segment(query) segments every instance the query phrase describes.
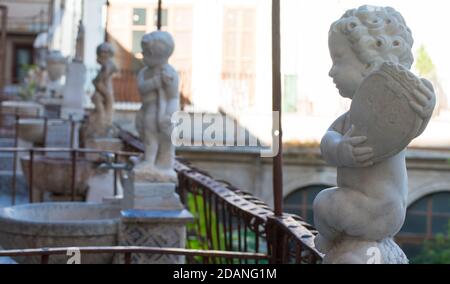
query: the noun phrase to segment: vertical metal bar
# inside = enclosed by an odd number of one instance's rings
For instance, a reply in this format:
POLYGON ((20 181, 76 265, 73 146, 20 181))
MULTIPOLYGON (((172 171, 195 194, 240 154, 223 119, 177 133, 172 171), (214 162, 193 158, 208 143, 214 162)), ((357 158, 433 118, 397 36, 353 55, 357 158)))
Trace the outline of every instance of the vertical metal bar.
POLYGON ((49 262, 49 254, 45 254, 41 255, 41 264, 48 264, 49 262))
MULTIPOLYGON (((114 184, 113 186, 114 192, 114 196, 117 196, 117 183, 118 179, 117 170, 116 168, 113 169, 114 173, 114 182, 113 180, 114 184)), ((119 159, 117 158, 119 158, 118 153, 115 153, 114 156, 114 162, 117 163, 118 163, 119 159)))
POLYGON ((29 203, 33 203, 33 171, 34 165, 33 167, 34 161, 34 150, 32 149, 31 148, 29 154, 30 160, 29 177, 29 203))
POLYGON ((124 256, 125 260, 125 264, 131 264, 131 252, 125 252, 124 256))
POLYGON ((296 264, 301 264, 301 245, 297 240, 296 244, 295 261, 296 264))
MULTIPOLYGON (((211 237, 210 233, 209 222, 207 206, 207 202, 206 191, 208 191, 204 188, 202 188, 203 209, 203 216, 205 227, 206 243, 207 249, 212 249, 211 246, 211 237)), ((205 258, 208 263, 209 258, 210 257, 205 256, 205 258)))
POLYGON ((72 171, 71 188, 71 200, 72 202, 75 201, 75 190, 76 172, 76 154, 77 154, 76 150, 72 149, 71 152, 72 161, 71 159, 72 165, 72 171))
MULTIPOLYGON (((44 134, 43 146, 46 147, 47 143, 48 126, 48 118, 46 115, 44 118, 44 132, 43 136, 44 134)), ((45 155, 45 152, 44 153, 45 155)))
POLYGON ((108 42, 108 33, 109 17, 109 12, 110 4, 109 0, 107 0, 106 3, 106 17, 105 24, 104 37, 104 41, 107 42, 108 42))
POLYGON ((205 191, 207 198, 206 200, 205 198, 205 207, 207 207, 208 218, 208 222, 207 227, 210 241, 209 242, 210 249, 214 249, 213 237, 212 230, 212 209, 212 198, 210 190, 208 189, 209 190, 205 190, 205 191))
POLYGON ((70 148, 74 148, 75 144, 75 125, 76 127, 75 123, 76 123, 73 119, 73 118, 71 114, 69 118, 71 127, 70 140, 70 148))
MULTIPOLYGON (((16 199, 17 176, 17 164, 18 154, 17 150, 16 151, 13 152, 13 168, 12 187, 12 205, 15 205, 16 199)), ((15 114, 15 122, 14 141, 14 148, 16 148, 16 150, 18 146, 18 127, 19 115, 15 114)))
MULTIPOLYGON (((226 251, 230 251, 228 239, 227 230, 227 218, 225 206, 226 206, 225 202, 222 200, 221 200, 222 218, 223 233, 224 241, 224 248, 226 251)), ((226 259, 225 260, 228 264, 228 259, 226 259)))
POLYGON ((272 106, 273 110, 278 116, 279 125, 273 125, 273 131, 272 135, 275 135, 275 131, 278 127, 278 148, 279 150, 277 154, 273 159, 273 183, 274 205, 274 210, 275 216, 282 216, 282 194, 283 182, 282 163, 283 165, 282 156, 282 144, 281 101, 281 51, 280 42, 281 38, 280 33, 280 0, 272 0, 272 106))
POLYGON ((162 22, 162 0, 158 0, 157 15, 157 30, 161 30, 162 22))
MULTIPOLYGON (((241 215, 239 210, 237 213, 236 220, 237 218, 238 241, 238 251, 240 252, 242 251, 241 242, 241 215)), ((242 264, 242 261, 239 257, 239 264, 242 264)))
MULTIPOLYGON (((230 251, 234 251, 233 244, 233 225, 232 223, 233 219, 233 215, 231 214, 231 210, 229 210, 229 215, 228 213, 229 219, 228 218, 229 224, 228 222, 229 230, 229 245, 230 251)), ((233 259, 229 259, 231 260, 231 263, 233 263, 233 259)))
POLYGON ((7 25, 8 7, 4 5, 1 5, 0 8, 1 25, 0 28, 0 78, 0 90, 1 94, 0 95, 3 96, 3 91, 5 83, 6 63, 6 43, 7 29, 7 25))
MULTIPOLYGON (((254 227, 255 235, 255 252, 258 253, 259 251, 259 221, 255 221, 255 229, 254 227)), ((255 263, 258 264, 259 262, 259 261, 257 258, 255 263)))
POLYGON ((281 264, 288 264, 289 262, 289 239, 290 239, 288 235, 285 233, 284 233, 281 238, 282 238, 282 244, 281 248, 282 248, 281 260, 281 264))
POLYGON ((204 248, 203 238, 201 229, 200 214, 197 197, 198 191, 198 189, 195 184, 191 184, 192 188, 191 192, 192 192, 193 197, 194 201, 194 205, 196 217, 196 225, 197 235, 201 243, 201 247, 204 248))
MULTIPOLYGON (((217 247, 216 247, 213 249, 221 250, 221 239, 220 228, 220 224, 222 221, 220 220, 218 196, 216 195, 215 194, 214 199, 215 200, 214 205, 216 222, 215 227, 216 231, 216 235, 217 247)), ((217 264, 222 263, 221 259, 219 256, 217 259, 217 264)))
MULTIPOLYGON (((248 245, 247 241, 248 233, 248 228, 247 221, 244 215, 244 252, 248 252, 248 245)), ((245 264, 248 264, 248 260, 246 258, 245 260, 245 264)))

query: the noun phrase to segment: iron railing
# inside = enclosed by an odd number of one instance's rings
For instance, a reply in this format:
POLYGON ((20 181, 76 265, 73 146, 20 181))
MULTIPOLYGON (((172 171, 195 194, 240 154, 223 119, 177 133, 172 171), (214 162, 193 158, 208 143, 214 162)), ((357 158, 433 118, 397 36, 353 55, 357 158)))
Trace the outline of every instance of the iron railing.
MULTIPOLYGON (((194 167, 178 157, 174 166, 178 174, 178 182, 177 191, 188 210, 194 215, 195 223, 188 227, 188 247, 209 250, 218 250, 261 253, 269 255, 267 261, 271 263, 320 263, 323 255, 315 248, 313 240, 317 232, 314 227, 307 223, 300 217, 290 214, 284 214, 280 217, 276 217, 273 211, 268 205, 251 194, 237 188, 225 181, 216 180, 206 173, 194 167)), ((127 132, 121 130, 120 137, 124 142, 128 151, 143 151, 143 145, 138 138, 127 132)), ((214 263, 230 263, 230 260, 218 257, 189 259, 193 262, 214 263)), ((238 259, 236 263, 249 263, 248 260, 238 259)))
POLYGON ((108 247, 68 247, 50 248, 28 249, 6 250, 0 250, 0 257, 33 257, 40 256, 40 264, 49 264, 51 261, 50 256, 65 255, 75 249, 79 251, 80 255, 91 254, 113 253, 117 255, 124 255, 124 264, 132 264, 132 254, 142 254, 151 255, 156 254, 184 256, 188 258, 199 257, 211 258, 218 257, 231 260, 236 259, 266 260, 268 256, 266 254, 258 253, 230 252, 229 251, 199 250, 176 248, 147 247, 141 246, 118 246, 108 247))
MULTIPOLYGON (((177 158, 175 168, 178 174, 178 183, 177 190, 186 207, 194 216, 195 221, 187 226, 188 231, 187 249, 169 248, 125 247, 84 247, 78 248, 81 253, 93 254, 106 253, 116 253, 125 255, 125 263, 131 263, 131 253, 185 255, 187 263, 217 263, 221 264, 272 263, 304 263, 313 264, 321 262, 322 255, 315 249, 313 239, 317 231, 298 216, 287 214, 277 217, 268 205, 251 194, 235 187, 225 181, 216 180, 206 173, 194 167, 184 160, 177 158)), ((33 249, 0 251, 0 256, 41 256, 41 263, 48 263, 51 255, 65 254, 68 248, 42 248, 33 249)), ((30 157, 36 152, 66 151, 72 153, 73 169, 76 169, 77 156, 89 153, 101 153, 106 151, 83 149, 61 149, 39 148, 28 149, 12 148, 0 148, 0 151, 30 151, 30 157)), ((121 153, 126 156, 139 155, 143 150, 143 145, 139 139, 128 132, 120 131, 120 137, 124 143, 126 152, 115 153, 115 161, 121 153)), ((73 177, 77 174, 72 171, 72 201, 74 197, 73 177)), ((32 195, 32 182, 29 191, 32 195)), ((34 197, 30 196, 30 202, 34 197)), ((32 176, 28 179, 33 180, 32 176)))

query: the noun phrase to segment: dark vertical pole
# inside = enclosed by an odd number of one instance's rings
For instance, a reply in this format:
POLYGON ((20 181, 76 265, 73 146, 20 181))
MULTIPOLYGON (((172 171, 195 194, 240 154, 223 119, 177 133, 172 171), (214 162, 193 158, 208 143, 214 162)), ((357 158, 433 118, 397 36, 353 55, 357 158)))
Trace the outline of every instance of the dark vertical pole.
POLYGON ((162 22, 162 0, 158 0, 157 17, 157 30, 161 30, 162 22))
POLYGON ((109 16, 109 10, 110 4, 109 0, 107 0, 106 3, 106 19, 105 24, 104 37, 104 41, 107 42, 108 42, 108 32, 109 16))
MULTIPOLYGON (((282 138, 281 115, 281 61, 280 38, 280 0, 272 0, 272 100, 273 112, 277 113, 279 123, 278 128, 278 138, 279 150, 277 154, 273 159, 273 183, 274 205, 275 216, 282 216, 282 194, 283 184, 282 163, 283 165, 282 156, 282 138)), ((273 131, 277 130, 277 125, 273 125, 273 131)), ((272 135, 277 134, 273 132, 272 135)))
POLYGON ((54 8, 54 0, 50 0, 49 2, 48 13, 48 28, 50 28, 53 24, 54 8))
POLYGON ((3 89, 5 84, 6 62, 6 44, 7 24, 7 20, 8 10, 7 6, 0 6, 0 15, 1 19, 0 28, 0 95, 3 96, 3 89))
POLYGON ((75 201, 76 191, 75 193, 76 187, 75 189, 76 183, 76 176, 77 172, 76 169, 77 163, 76 165, 77 154, 76 150, 72 148, 71 150, 72 166, 71 186, 71 201, 73 202, 75 201))
POLYGON ((30 149, 29 154, 30 160, 29 177, 29 203, 33 203, 33 180, 34 156, 34 150, 32 149, 30 149))

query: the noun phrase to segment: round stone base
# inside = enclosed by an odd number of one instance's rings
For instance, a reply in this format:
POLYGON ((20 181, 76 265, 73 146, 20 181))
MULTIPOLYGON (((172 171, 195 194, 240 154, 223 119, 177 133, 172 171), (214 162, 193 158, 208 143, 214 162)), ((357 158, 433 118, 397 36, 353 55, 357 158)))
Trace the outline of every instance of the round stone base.
POLYGON ((341 240, 335 243, 325 256, 323 260, 323 264, 408 264, 408 260, 406 256, 399 246, 394 241, 392 238, 387 238, 380 241, 366 241, 351 239, 347 239, 341 240))

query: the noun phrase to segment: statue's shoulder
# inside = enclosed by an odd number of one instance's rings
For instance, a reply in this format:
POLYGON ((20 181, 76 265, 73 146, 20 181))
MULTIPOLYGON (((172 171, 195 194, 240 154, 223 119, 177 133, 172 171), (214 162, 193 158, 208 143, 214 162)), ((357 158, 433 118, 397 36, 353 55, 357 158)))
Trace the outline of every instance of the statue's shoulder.
POLYGON ((115 63, 111 60, 109 61, 105 64, 105 68, 108 74, 110 74, 114 73, 118 71, 118 69, 115 63))
POLYGON ((144 80, 145 76, 145 75, 149 70, 150 69, 146 66, 142 68, 138 71, 137 77, 138 81, 144 80))
POLYGON ((171 74, 177 74, 177 72, 173 66, 169 64, 165 64, 163 68, 163 72, 165 72, 171 74))

